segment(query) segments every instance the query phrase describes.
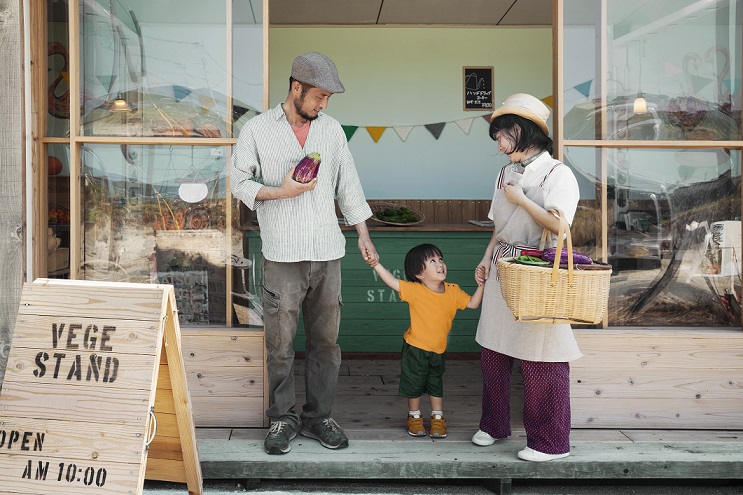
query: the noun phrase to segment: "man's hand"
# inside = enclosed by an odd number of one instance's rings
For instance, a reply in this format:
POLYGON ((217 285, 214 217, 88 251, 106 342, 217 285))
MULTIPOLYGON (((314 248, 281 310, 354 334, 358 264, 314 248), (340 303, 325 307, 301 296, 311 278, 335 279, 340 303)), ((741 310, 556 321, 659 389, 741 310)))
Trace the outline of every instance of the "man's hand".
POLYGON ((302 183, 292 179, 296 166, 290 169, 285 177, 279 190, 283 192, 282 197, 287 198, 295 197, 315 188, 317 184, 317 177, 306 183, 302 183))
POLYGON ((255 199, 260 201, 265 200, 286 199, 298 196, 315 188, 317 184, 317 178, 313 179, 307 183, 296 182, 292 177, 296 167, 292 167, 284 178, 280 187, 263 186, 259 189, 255 199))

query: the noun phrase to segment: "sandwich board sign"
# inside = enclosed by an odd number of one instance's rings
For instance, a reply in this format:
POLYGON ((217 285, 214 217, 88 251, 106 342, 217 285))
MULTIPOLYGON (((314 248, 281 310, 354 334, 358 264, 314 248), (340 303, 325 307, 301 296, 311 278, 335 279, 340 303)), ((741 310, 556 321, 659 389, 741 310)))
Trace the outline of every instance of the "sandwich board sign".
POLYGON ((11 494, 120 494, 124 495, 141 494, 145 479, 186 483, 190 494, 201 494, 203 485, 184 365, 181 354, 181 339, 173 286, 110 282, 39 279, 24 286, 5 377, 0 394, 0 492, 11 494))

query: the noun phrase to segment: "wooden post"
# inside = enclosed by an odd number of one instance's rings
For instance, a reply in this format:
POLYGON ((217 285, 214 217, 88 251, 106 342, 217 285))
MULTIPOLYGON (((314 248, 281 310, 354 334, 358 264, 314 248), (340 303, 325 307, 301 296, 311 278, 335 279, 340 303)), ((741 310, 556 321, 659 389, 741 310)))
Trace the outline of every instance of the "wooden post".
POLYGON ((181 341, 173 286, 86 281, 39 279, 24 285, 4 386, 0 398, 0 485, 10 492, 22 494, 50 493, 89 494, 141 494, 145 478, 187 483, 189 494, 202 494, 202 480, 184 364, 181 355, 181 341))

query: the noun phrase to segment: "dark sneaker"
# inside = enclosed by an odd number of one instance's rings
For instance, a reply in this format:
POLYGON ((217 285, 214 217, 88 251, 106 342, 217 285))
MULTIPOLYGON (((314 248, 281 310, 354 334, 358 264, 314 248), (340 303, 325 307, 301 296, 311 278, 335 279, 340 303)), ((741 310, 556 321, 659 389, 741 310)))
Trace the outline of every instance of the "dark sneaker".
POLYGON ((321 421, 310 426, 303 425, 300 431, 300 435, 318 440, 324 447, 331 449, 340 449, 348 447, 348 439, 341 428, 332 418, 328 418, 321 421))
POLYGON ((290 450, 290 441, 295 438, 297 433, 296 429, 286 422, 280 421, 272 421, 267 435, 264 441, 264 447, 266 452, 271 455, 287 454, 290 450))

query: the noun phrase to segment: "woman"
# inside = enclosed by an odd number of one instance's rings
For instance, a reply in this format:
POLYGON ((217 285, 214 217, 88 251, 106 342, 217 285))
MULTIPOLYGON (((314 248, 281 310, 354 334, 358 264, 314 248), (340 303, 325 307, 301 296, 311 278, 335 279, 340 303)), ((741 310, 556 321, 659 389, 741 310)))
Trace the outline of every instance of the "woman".
POLYGON ((559 219, 554 211, 562 210, 568 222, 572 223, 579 198, 578 184, 571 170, 551 157, 553 145, 547 124, 549 110, 539 99, 527 94, 515 94, 507 98, 491 117, 490 137, 498 143, 499 151, 507 155, 511 162, 503 168, 496 183, 489 216, 494 222, 494 233, 475 274, 475 278, 486 283, 476 340, 482 346, 481 367, 483 378, 482 413, 479 430, 471 439, 476 445, 487 446, 510 435, 510 386, 512 367, 515 359, 520 360, 524 383, 523 421, 527 437, 527 446, 517 454, 519 458, 530 461, 547 461, 568 456, 570 427, 569 362, 581 356, 570 325, 520 322, 515 320, 502 296, 496 266, 497 258, 519 255, 521 249, 538 247, 544 227, 556 234, 559 228, 559 219))

